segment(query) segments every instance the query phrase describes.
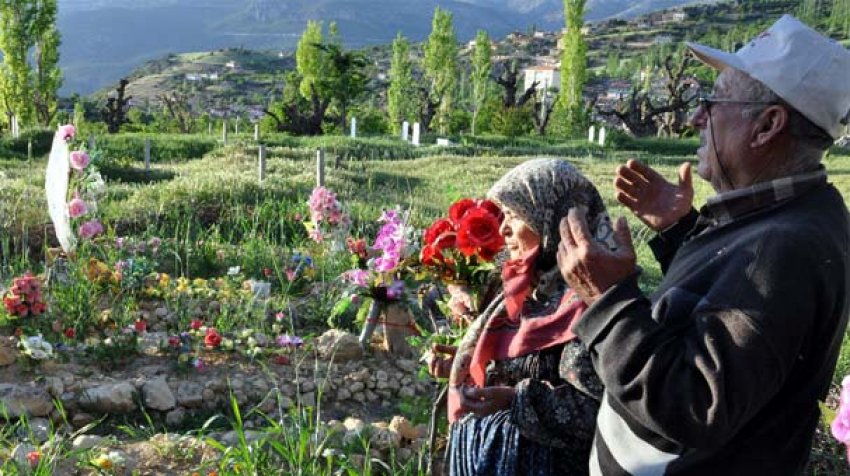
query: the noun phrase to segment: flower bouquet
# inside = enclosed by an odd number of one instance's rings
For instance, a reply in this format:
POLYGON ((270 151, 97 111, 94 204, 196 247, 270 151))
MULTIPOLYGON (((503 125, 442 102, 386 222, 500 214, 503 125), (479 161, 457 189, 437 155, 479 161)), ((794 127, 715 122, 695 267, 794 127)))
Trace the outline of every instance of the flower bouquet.
POLYGON ((498 206, 490 200, 464 198, 457 201, 450 206, 447 217, 438 219, 426 230, 420 258, 420 263, 424 270, 446 285, 453 297, 448 304, 455 314, 462 315, 475 311, 474 301, 471 296, 479 286, 485 282, 487 276, 494 268, 494 256, 504 248, 504 240, 499 231, 502 218, 502 213, 498 206))
POLYGON ((46 306, 41 291, 41 283, 38 278, 28 272, 21 276, 13 279, 12 285, 3 297, 3 304, 6 311, 12 318, 25 318, 31 316, 38 316, 42 314, 46 311, 46 306))
POLYGON ((380 315, 384 314, 385 334, 388 349, 393 353, 406 353, 404 337, 415 329, 411 315, 403 304, 406 288, 404 278, 412 273, 418 252, 413 235, 415 230, 408 224, 409 214, 396 209, 384 211, 378 221, 382 225, 371 247, 367 247, 364 239, 356 240, 352 238, 347 241, 354 268, 342 274, 342 279, 351 284, 351 289, 332 311, 331 320, 334 321, 354 303, 360 306, 359 316, 365 319, 364 325, 360 338, 360 344, 366 348, 377 325, 380 315), (368 314, 363 315, 364 309, 368 309, 368 314))
POLYGON ((346 234, 351 222, 350 216, 345 213, 335 194, 323 186, 314 188, 308 201, 310 213, 310 221, 304 223, 310 238, 320 244, 330 237, 332 244, 332 251, 342 251, 342 239, 346 234))

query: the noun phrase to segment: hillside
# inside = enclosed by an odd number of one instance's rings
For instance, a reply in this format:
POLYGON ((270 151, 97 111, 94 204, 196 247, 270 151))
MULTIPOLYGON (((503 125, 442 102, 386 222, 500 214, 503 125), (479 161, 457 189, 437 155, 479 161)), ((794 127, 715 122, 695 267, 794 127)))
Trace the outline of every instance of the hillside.
MULTIPOLYGON (((116 81, 144 61, 174 53, 215 50, 230 47, 257 49, 292 50, 308 19, 336 21, 347 46, 354 47, 389 43, 398 31, 414 41, 422 41, 428 34, 434 9, 438 5, 453 12, 458 37, 462 42, 471 39, 478 29, 486 29, 496 38, 515 30, 525 31, 532 26, 548 30, 559 29, 563 23, 563 0, 373 0, 251 0, 243 2, 228 0, 59 0, 59 27, 62 34, 61 64, 65 72, 65 82, 61 92, 65 96, 75 92, 87 94, 116 81)), ((627 17, 676 5, 696 3, 692 0, 589 0, 587 20, 598 20, 615 16, 627 17)))

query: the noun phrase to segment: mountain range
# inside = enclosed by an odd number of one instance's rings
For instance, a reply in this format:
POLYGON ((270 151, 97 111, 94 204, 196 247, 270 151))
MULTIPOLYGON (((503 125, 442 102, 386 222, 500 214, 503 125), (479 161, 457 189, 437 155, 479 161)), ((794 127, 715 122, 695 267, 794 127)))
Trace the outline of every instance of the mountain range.
MULTIPOLYGON (((400 32, 412 41, 423 41, 430 31, 433 12, 437 5, 452 12, 458 39, 462 42, 472 38, 478 29, 485 29, 493 37, 500 37, 511 31, 528 29, 557 30, 563 26, 563 0, 198 0, 59 0, 59 28, 62 35, 61 58, 65 79, 61 94, 87 94, 116 82, 144 61, 172 53, 213 50, 238 46, 254 49, 293 50, 308 19, 337 22, 342 39, 348 47, 388 43, 400 32)), ((588 0, 586 20, 590 21, 616 17, 629 17, 665 8, 698 2, 691 0, 588 0)))

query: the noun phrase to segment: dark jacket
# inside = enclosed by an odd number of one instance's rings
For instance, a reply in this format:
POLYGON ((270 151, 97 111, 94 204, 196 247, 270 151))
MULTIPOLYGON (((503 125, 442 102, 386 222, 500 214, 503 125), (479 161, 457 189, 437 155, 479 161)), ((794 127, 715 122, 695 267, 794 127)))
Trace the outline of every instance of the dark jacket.
POLYGON ((817 402, 828 391, 847 322, 850 285, 850 223, 842 196, 823 180, 789 199, 757 206, 726 221, 693 213, 650 243, 666 274, 657 290, 648 300, 641 292, 635 275, 608 290, 586 313, 574 330, 588 347, 606 392, 600 412, 591 472, 599 474, 763 474, 776 475, 801 473, 806 463, 819 414, 817 402))

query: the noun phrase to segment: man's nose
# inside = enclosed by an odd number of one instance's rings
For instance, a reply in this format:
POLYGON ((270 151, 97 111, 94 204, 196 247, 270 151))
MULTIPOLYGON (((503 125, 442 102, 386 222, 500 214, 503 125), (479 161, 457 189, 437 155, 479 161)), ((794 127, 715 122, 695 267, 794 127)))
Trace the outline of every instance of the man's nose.
POLYGON ((696 128, 702 128, 706 127, 708 120, 708 114, 707 107, 701 104, 700 104, 692 114, 689 119, 688 122, 689 125, 696 128))

